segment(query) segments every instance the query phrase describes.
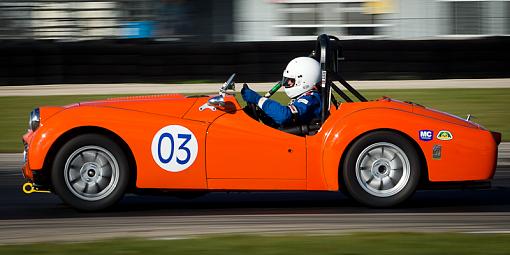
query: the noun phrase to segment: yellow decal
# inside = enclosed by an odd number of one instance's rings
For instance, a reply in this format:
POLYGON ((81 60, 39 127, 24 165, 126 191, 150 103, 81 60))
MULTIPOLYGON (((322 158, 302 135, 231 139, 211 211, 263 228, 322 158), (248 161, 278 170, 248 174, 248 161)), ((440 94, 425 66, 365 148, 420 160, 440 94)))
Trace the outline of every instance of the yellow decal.
POLYGON ((453 135, 451 134, 452 133, 446 130, 442 130, 441 132, 440 130, 437 136, 437 139, 445 141, 450 140, 454 139, 453 138, 453 135))

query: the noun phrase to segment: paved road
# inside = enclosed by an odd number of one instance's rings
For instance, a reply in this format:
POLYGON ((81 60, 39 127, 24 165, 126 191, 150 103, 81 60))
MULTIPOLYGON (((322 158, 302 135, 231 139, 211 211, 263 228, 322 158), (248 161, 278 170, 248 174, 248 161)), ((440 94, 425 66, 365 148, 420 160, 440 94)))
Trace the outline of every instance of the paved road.
MULTIPOLYGON (((439 231, 475 233, 510 233, 510 166, 506 163, 498 167, 492 189, 484 190, 456 190, 418 191, 409 202, 397 208, 387 209, 372 209, 361 206, 339 193, 323 192, 226 193, 222 192, 208 194, 194 199, 186 199, 169 196, 127 195, 119 205, 110 211, 95 213, 80 213, 64 205, 59 198, 51 194, 42 194, 24 195, 19 188, 23 182, 19 167, 18 154, 0 154, 0 238, 0 244, 51 241, 79 241, 131 236, 161 239, 172 238, 187 238, 203 234, 232 233, 252 233, 269 234, 290 233, 321 234, 360 231, 418 231, 422 232, 439 231)), ((508 150, 499 155, 508 155, 508 150)))
MULTIPOLYGON (((66 84, 44 85, 18 86, 0 86, 0 96, 21 96, 54 95, 105 94, 138 94, 173 93, 189 93, 216 92, 222 84, 218 83, 188 84, 132 84, 66 84)), ((358 89, 413 89, 436 88, 510 88, 510 79, 450 79, 446 80, 410 80, 388 81, 350 81, 351 85, 358 89)), ((250 83, 250 86, 257 91, 267 91, 276 83, 250 83)), ((239 89, 243 81, 238 81, 237 89, 239 89)))

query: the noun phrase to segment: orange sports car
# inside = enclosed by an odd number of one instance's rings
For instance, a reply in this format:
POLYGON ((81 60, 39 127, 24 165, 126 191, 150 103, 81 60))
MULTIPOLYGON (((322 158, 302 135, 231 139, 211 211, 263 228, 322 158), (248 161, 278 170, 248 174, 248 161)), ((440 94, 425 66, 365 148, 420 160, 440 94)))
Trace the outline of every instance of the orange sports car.
POLYGON ((25 148, 23 175, 28 181, 24 186, 24 192, 50 191, 57 194, 68 204, 80 210, 99 210, 111 206, 121 199, 125 193, 148 189, 180 192, 247 191, 342 191, 363 204, 374 207, 392 206, 407 200, 416 189, 436 184, 488 184, 496 171, 497 147, 501 140, 501 133, 492 132, 473 122, 410 102, 403 102, 384 97, 373 101, 368 101, 341 77, 338 70, 342 52, 338 39, 332 36, 320 35, 312 55, 321 63, 322 77, 320 89, 323 101, 321 119, 309 124, 279 129, 263 124, 260 109, 250 104, 243 108, 229 92, 234 85, 234 75, 221 87, 219 95, 205 96, 166 95, 138 96, 79 103, 61 107, 40 107, 31 112, 28 132, 23 137, 25 148), (350 91, 357 101, 345 94, 346 90, 350 91), (341 90, 335 82, 339 82, 345 89, 341 90))

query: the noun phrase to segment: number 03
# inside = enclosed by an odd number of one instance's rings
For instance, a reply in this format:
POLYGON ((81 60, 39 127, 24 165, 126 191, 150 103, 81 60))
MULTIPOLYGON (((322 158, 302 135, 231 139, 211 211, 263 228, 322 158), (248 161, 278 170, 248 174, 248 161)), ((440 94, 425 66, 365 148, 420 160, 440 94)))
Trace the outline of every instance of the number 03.
MULTIPOLYGON (((158 143, 158 155, 160 162, 166 164, 172 161, 174 155, 175 149, 175 141, 173 136, 169 133, 163 133, 160 137, 158 143), (169 139, 170 143, 170 147, 169 149, 170 153, 168 157, 164 158, 161 152, 162 150, 162 143, 165 138, 169 139)), ((190 134, 177 134, 178 142, 181 142, 177 150, 178 151, 184 151, 185 155, 184 159, 182 159, 177 156, 175 158, 177 163, 181 165, 187 164, 191 157, 191 153, 190 148, 186 147, 186 146, 192 137, 190 134)))
POLYGON ((188 169, 193 164, 197 157, 199 146, 198 142, 193 132, 185 126, 177 125, 170 125, 161 128, 153 137, 151 147, 152 156, 156 164, 163 169, 167 171, 176 173, 188 169))

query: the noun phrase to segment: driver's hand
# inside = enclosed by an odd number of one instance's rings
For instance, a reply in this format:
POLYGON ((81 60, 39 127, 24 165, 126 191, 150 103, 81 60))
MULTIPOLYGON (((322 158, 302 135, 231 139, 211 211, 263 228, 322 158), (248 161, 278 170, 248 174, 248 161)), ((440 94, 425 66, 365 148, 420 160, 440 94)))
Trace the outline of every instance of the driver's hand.
POLYGON ((243 87, 241 91, 242 98, 248 103, 250 103, 257 104, 259 100, 262 96, 261 96, 257 93, 249 88, 247 84, 243 84, 243 87))

